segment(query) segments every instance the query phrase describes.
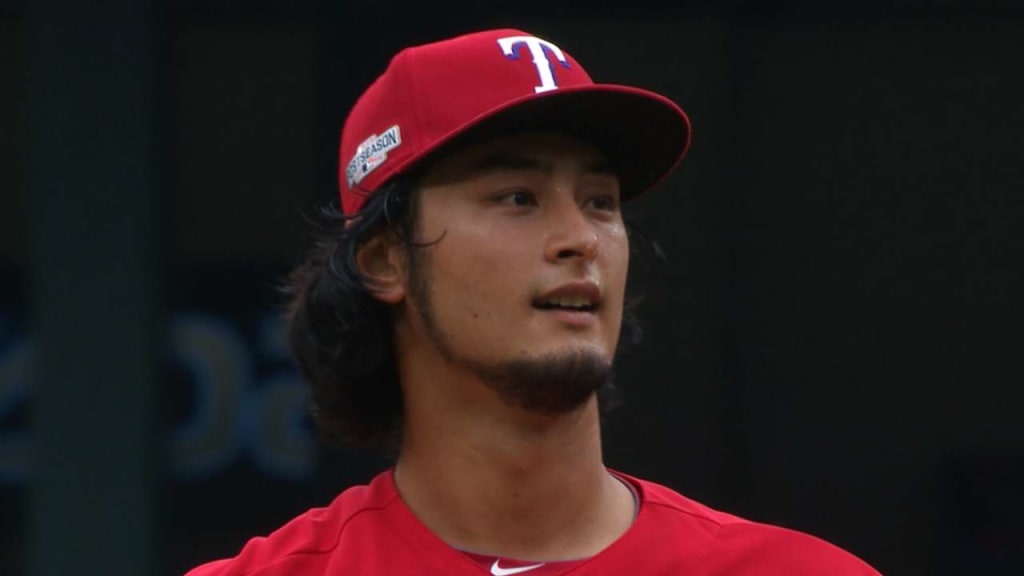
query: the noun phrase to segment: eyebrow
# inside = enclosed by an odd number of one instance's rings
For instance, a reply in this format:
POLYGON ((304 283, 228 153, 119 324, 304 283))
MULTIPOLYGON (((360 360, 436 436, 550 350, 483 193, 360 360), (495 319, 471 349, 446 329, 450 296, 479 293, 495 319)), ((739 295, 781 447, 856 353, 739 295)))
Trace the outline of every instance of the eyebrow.
MULTIPOLYGON (((496 153, 482 158, 468 167, 466 173, 470 175, 475 175, 492 171, 539 172, 550 174, 554 169, 553 164, 537 158, 510 153, 496 153)), ((581 171, 585 174, 618 175, 611 162, 605 159, 599 159, 584 164, 581 171)))

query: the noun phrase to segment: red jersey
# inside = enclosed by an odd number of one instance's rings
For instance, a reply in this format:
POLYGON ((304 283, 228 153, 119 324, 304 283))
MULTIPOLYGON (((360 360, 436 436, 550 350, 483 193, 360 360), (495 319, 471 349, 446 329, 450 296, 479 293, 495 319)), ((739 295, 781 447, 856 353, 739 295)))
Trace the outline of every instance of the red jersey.
POLYGON ((618 474, 634 486, 640 504, 636 519, 628 531, 603 551, 588 559, 559 563, 495 561, 489 568, 477 556, 456 550, 429 531, 402 502, 389 471, 378 475, 369 485, 350 488, 338 496, 328 507, 309 510, 268 536, 251 539, 236 557, 205 564, 194 569, 185 576, 382 576, 405 575, 485 576, 489 574, 533 576, 563 565, 565 576, 671 575, 700 576, 878 576, 878 572, 853 555, 811 535, 774 526, 752 522, 708 508, 658 484, 618 474))

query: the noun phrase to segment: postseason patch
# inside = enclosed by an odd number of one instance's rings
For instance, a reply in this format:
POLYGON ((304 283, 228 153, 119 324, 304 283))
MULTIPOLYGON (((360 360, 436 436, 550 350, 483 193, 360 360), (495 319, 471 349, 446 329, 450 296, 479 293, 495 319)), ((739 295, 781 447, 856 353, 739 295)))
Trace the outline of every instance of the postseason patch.
POLYGON ((388 152, 401 145, 401 136, 399 126, 395 125, 378 135, 374 134, 363 141, 357 148, 354 156, 350 161, 346 170, 346 176, 349 189, 358 184, 371 172, 387 160, 388 152))

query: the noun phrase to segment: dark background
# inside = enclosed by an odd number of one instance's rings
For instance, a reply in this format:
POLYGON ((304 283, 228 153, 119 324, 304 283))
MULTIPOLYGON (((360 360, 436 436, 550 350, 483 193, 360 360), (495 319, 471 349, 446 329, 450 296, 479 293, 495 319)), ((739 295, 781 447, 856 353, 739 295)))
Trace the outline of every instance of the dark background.
POLYGON ((370 477, 387 463, 368 454, 330 451, 316 444, 302 414, 306 397, 283 348, 277 284, 311 242, 304 217, 335 197, 338 131, 354 99, 403 46, 487 27, 512 26, 546 37, 573 54, 598 81, 640 85, 669 95, 688 111, 695 131, 691 153, 673 177, 629 210, 668 254, 668 262, 639 261, 634 284, 647 296, 639 311, 646 333, 644 345, 623 357, 619 371, 626 402, 605 427, 608 464, 657 481, 717 508, 817 534, 861 556, 886 574, 1024 574, 1024 374, 1021 345, 1024 200, 1024 7, 1010 1, 672 2, 654 0, 493 3, 146 1, 0 1, 0 575, 178 574, 198 562, 234 553, 246 540, 370 477))

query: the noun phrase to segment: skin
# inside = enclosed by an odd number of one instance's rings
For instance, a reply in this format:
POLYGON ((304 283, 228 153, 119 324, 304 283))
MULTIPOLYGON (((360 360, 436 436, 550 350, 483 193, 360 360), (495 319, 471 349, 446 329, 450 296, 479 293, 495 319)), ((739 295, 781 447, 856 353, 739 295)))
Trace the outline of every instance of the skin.
POLYGON ((428 244, 413 271, 400 243, 382 236, 367 243, 359 253, 359 266, 373 281, 377 298, 394 305, 396 348, 405 405, 405 427, 394 479, 405 503, 430 530, 454 547, 480 553, 538 561, 580 558, 598 553, 627 530, 636 512, 633 496, 621 482, 609 475, 603 463, 596 398, 592 393, 571 407, 555 411, 530 410, 502 395, 484 375, 511 362, 550 363, 552 358, 581 357, 610 367, 618 343, 628 265, 628 240, 619 207, 619 184, 599 152, 590 145, 566 136, 533 134, 501 138, 454 153, 434 163, 421 180, 420 213, 415 239, 428 244), (599 285, 602 304, 583 320, 535 307, 536 300, 553 289, 578 281, 599 285))

